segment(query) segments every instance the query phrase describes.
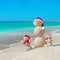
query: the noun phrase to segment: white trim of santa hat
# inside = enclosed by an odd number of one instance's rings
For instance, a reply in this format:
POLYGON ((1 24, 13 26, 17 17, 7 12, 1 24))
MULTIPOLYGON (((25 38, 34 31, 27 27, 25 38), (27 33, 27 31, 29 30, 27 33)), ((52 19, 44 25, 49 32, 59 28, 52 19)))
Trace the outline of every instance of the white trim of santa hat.
POLYGON ((26 37, 29 39, 30 39, 30 36, 28 35, 23 36, 26 37))

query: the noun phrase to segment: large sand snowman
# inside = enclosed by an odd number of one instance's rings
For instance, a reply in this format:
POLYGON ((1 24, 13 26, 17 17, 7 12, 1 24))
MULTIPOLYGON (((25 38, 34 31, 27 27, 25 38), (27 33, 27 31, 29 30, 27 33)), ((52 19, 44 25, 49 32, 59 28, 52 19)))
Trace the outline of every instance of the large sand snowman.
POLYGON ((44 32, 44 24, 41 18, 40 19, 39 17, 35 19, 33 23, 34 23, 35 27, 36 26, 34 30, 34 34, 36 37, 34 41, 34 48, 39 47, 43 47, 45 43, 45 39, 43 38, 44 32))

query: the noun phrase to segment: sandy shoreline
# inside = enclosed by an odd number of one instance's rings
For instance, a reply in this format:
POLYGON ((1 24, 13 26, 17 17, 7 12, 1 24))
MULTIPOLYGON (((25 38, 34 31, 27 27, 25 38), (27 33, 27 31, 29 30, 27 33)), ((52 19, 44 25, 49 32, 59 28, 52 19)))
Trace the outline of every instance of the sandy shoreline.
POLYGON ((22 43, 17 43, 17 44, 10 48, 4 49, 5 50, 0 50, 0 60, 60 60, 60 34, 53 34, 53 40, 54 48, 52 45, 51 47, 47 46, 49 47, 45 46, 47 47, 38 48, 31 50, 27 52, 26 49, 27 47, 21 44, 22 43))

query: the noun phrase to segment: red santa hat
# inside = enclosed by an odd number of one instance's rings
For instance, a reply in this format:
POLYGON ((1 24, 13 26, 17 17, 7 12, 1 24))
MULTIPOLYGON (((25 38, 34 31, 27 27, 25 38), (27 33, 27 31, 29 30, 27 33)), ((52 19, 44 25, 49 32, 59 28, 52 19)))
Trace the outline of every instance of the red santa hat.
POLYGON ((48 34, 47 37, 51 37, 52 35, 53 34, 48 34))
POLYGON ((39 21, 43 22, 41 18, 39 17, 38 17, 34 20, 33 24, 35 21, 39 21))
POLYGON ((23 36, 26 37, 29 39, 30 39, 30 36, 28 35, 23 36))
POLYGON ((38 20, 42 21, 43 20, 39 17, 35 19, 38 20))
POLYGON ((49 40, 47 39, 52 36, 52 34, 48 34, 45 39, 45 40, 49 40))
POLYGON ((34 22, 38 20, 39 21, 43 22, 41 18, 39 17, 37 17, 34 21, 34 22))

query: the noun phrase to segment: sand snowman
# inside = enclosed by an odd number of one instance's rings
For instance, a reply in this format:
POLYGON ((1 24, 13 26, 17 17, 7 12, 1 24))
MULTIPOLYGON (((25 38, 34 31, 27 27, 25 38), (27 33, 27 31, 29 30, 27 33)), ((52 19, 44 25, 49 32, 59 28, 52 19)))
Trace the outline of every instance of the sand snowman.
POLYGON ((44 32, 44 24, 41 18, 39 18, 39 17, 35 19, 33 23, 36 27, 35 26, 34 33, 34 34, 36 37, 34 41, 34 48, 39 47, 43 47, 45 43, 45 39, 43 38, 44 32))

